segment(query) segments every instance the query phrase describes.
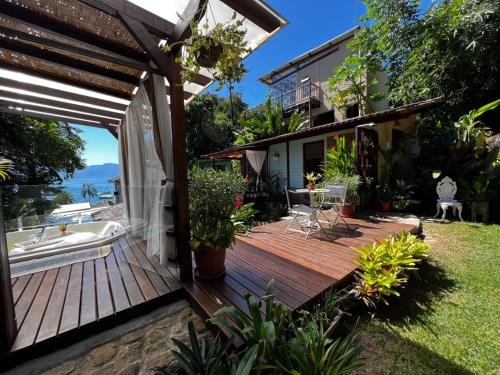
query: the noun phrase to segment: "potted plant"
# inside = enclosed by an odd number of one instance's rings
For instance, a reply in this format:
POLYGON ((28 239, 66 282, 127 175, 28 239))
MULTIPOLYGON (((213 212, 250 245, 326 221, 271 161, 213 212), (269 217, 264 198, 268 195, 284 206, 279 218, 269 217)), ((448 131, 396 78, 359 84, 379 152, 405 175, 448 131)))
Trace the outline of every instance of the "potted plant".
POLYGON ((305 187, 309 190, 313 190, 316 188, 318 181, 321 177, 320 173, 310 172, 306 174, 305 177, 307 179, 308 183, 305 187))
POLYGON ((63 234, 63 237, 66 233, 68 228, 67 229, 67 224, 62 224, 58 226, 58 228, 62 236, 63 234))
POLYGON ((176 45, 184 47, 177 60, 184 68, 182 74, 184 81, 192 82, 196 74, 198 74, 202 67, 208 69, 214 79, 219 85, 217 89, 219 90, 226 85, 231 88, 234 82, 240 82, 247 71, 241 59, 251 51, 245 38, 246 30, 242 28, 243 24, 242 20, 238 18, 235 12, 231 19, 224 23, 218 22, 214 19, 213 26, 209 26, 208 19, 205 19, 199 22, 193 22, 190 24, 191 32, 191 36, 179 43, 165 44, 163 48, 166 52, 170 52, 176 45))
POLYGON ((392 205, 396 211, 405 211, 411 203, 414 192, 413 190, 414 186, 413 184, 408 184, 403 180, 396 180, 396 183, 394 189, 392 201, 392 205))
POLYGON ((355 174, 353 175, 349 174, 337 173, 330 173, 329 178, 326 182, 326 184, 342 184, 347 186, 347 189, 345 203, 342 212, 342 216, 347 217, 353 217, 355 213, 357 203, 359 198, 358 193, 358 189, 361 183, 360 176, 355 174))
POLYGON ((237 210, 237 200, 245 193, 246 183, 242 176, 234 172, 218 171, 210 168, 202 170, 195 167, 190 173, 189 185, 191 228, 191 239, 190 244, 193 251, 196 264, 195 275, 202 279, 210 279, 222 276, 226 270, 224 266, 226 250, 234 244, 237 227, 234 221, 235 214, 237 210))
POLYGON ((388 184, 383 184, 385 185, 377 185, 376 189, 377 193, 378 199, 380 203, 381 210, 384 212, 389 212, 391 209, 391 192, 388 184))

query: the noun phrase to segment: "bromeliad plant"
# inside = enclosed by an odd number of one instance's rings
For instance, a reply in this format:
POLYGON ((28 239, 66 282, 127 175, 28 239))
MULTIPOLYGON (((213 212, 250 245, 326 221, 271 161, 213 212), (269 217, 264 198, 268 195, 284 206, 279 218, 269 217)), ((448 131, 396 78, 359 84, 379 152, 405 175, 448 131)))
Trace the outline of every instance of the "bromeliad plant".
POLYGON ((354 287, 351 292, 354 296, 362 300, 369 307, 376 308, 377 304, 381 301, 388 305, 387 298, 391 296, 399 296, 399 289, 403 287, 408 281, 410 273, 418 270, 417 264, 428 257, 428 253, 429 245, 424 242, 414 235, 406 233, 401 233, 391 237, 380 243, 375 243, 355 249, 360 255, 356 260, 358 268, 355 274, 356 281, 354 287))

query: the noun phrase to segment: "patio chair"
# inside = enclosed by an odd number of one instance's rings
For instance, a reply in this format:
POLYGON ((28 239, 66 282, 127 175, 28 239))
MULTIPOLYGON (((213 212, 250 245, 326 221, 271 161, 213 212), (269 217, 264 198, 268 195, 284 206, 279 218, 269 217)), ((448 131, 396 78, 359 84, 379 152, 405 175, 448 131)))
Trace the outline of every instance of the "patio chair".
POLYGON ((437 206, 437 211, 434 217, 435 219, 439 214, 442 209, 442 214, 441 221, 445 220, 447 209, 452 206, 454 216, 458 210, 458 215, 461 221, 463 221, 461 214, 462 214, 462 203, 455 199, 455 195, 457 192, 457 187, 456 182, 451 179, 450 177, 446 176, 437 184, 436 191, 438 195, 437 206))
POLYGON ((325 189, 329 191, 324 194, 323 200, 320 206, 321 213, 328 221, 332 229, 336 226, 339 218, 346 224, 347 228, 350 229, 349 225, 342 215, 342 210, 344 206, 347 192, 347 186, 343 184, 332 184, 330 185, 326 185, 325 189), (332 223, 324 212, 324 208, 325 209, 333 209, 335 213, 335 217, 332 223))
POLYGON ((320 212, 320 206, 316 207, 312 207, 302 204, 292 205, 290 199, 289 193, 296 193, 292 190, 290 190, 285 187, 285 191, 287 200, 288 207, 288 211, 292 218, 287 226, 285 230, 285 234, 291 231, 302 233, 306 234, 305 238, 307 239, 308 237, 315 228, 320 228, 320 224, 318 219, 320 212), (300 229, 300 230, 292 228, 292 226, 295 222, 300 229))

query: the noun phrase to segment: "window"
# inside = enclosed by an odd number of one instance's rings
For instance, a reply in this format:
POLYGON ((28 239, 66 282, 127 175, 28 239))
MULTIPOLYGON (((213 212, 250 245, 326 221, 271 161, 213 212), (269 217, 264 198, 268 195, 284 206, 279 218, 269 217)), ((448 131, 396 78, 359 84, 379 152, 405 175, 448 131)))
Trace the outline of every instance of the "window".
POLYGON ((335 122, 335 112, 332 108, 332 110, 321 113, 317 115, 314 119, 313 126, 317 126, 331 123, 335 122))
POLYGON ((279 94, 284 94, 292 90, 295 90, 297 86, 297 75, 295 74, 291 74, 290 76, 286 77, 281 80, 278 81, 271 86, 271 93, 272 97, 275 97, 281 95, 279 94))
MULTIPOLYGON (((321 166, 324 161, 324 141, 316 141, 318 142, 304 143, 303 146, 303 175, 311 172, 320 173, 321 171, 321 166)), ((304 176, 304 185, 308 183, 304 176)))
POLYGON ((359 115, 359 105, 358 103, 354 103, 354 104, 346 108, 346 118, 351 118, 360 116, 359 115))

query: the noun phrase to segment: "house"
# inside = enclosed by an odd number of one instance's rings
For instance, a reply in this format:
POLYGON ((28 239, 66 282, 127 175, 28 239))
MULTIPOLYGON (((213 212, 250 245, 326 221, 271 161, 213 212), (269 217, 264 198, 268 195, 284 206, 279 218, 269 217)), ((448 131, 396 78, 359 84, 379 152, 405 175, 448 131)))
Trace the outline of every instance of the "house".
MULTIPOLYGON (((443 99, 437 98, 390 109, 386 98, 369 104, 373 111, 360 113, 360 106, 354 102, 345 109, 338 108, 328 100, 328 79, 337 66, 341 65, 349 53, 348 43, 361 28, 354 28, 293 59, 261 77, 261 81, 270 87, 272 102, 281 107, 285 119, 295 111, 303 111, 308 118, 306 126, 302 126, 295 132, 254 142, 241 146, 206 155, 210 160, 235 159, 241 160, 241 170, 243 174, 257 174, 248 159, 248 152, 267 151, 260 175, 277 176, 283 181, 282 185, 298 188, 304 187, 306 183, 304 175, 309 172, 319 172, 325 157, 326 150, 334 145, 336 136, 344 136, 349 145, 353 140, 356 142, 360 174, 376 183, 383 178, 385 161, 378 152, 379 147, 389 151, 396 144, 400 145, 405 133, 410 131, 419 112, 439 104, 443 99)), ((405 172, 411 173, 411 168, 404 168, 411 165, 411 156, 418 156, 419 146, 414 142, 405 146, 405 150, 397 156, 405 172)), ((377 72, 378 91, 382 93, 387 92, 385 75, 377 72)))

